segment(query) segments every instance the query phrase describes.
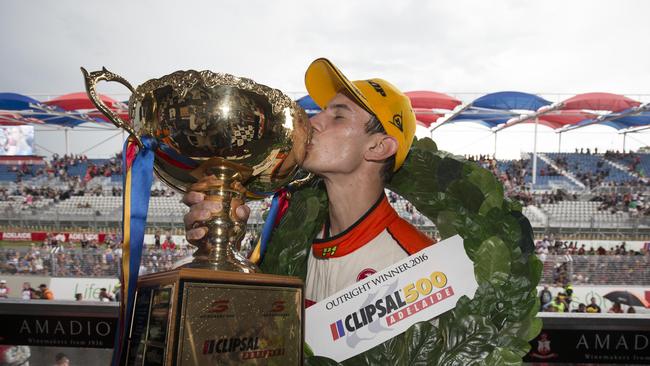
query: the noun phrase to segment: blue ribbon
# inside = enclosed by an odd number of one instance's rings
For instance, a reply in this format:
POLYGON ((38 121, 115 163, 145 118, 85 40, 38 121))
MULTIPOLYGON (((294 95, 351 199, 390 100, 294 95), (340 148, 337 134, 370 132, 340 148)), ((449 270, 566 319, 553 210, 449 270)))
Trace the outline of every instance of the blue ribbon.
POLYGON ((278 213, 279 207, 279 197, 282 191, 278 191, 273 196, 270 209, 264 224, 262 230, 260 241, 260 259, 258 264, 261 264, 264 258, 265 253, 273 231, 278 213))
MULTIPOLYGON (((125 307, 120 313, 124 318, 120 320, 120 330, 116 336, 115 350, 111 364, 116 366, 126 361, 127 338, 130 328, 142 254, 145 228, 153 175, 153 167, 156 145, 156 140, 150 137, 141 137, 143 147, 139 149, 130 168, 131 183, 129 196, 127 198, 127 164, 129 143, 135 142, 127 140, 124 145, 123 152, 123 185, 124 189, 123 204, 130 200, 130 212, 123 211, 123 223, 129 222, 129 271, 126 299, 125 307)), ((124 239, 127 233, 123 232, 124 239)), ((123 230, 128 226, 124 225, 123 230)))

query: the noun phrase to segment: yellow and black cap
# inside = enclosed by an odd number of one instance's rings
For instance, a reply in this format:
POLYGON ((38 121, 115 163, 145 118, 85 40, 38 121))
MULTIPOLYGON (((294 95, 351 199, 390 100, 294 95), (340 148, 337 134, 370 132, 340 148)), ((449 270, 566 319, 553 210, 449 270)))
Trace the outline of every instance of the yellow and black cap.
POLYGON ((338 68, 325 58, 319 58, 312 62, 306 71, 305 84, 308 92, 317 105, 324 108, 334 96, 342 90, 347 90, 357 104, 377 117, 387 133, 398 141, 398 148, 395 158, 395 170, 399 169, 403 163, 409 151, 415 134, 416 120, 409 98, 393 85, 382 79, 375 79, 351 81, 344 76, 338 68))

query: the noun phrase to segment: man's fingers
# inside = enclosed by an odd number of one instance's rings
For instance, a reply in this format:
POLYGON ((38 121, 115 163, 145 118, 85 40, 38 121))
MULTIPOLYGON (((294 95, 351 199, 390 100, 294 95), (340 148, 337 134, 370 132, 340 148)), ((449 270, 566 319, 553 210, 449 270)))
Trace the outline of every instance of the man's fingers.
POLYGON ((191 206, 199 203, 205 199, 205 194, 199 192, 191 191, 189 192, 183 196, 182 202, 188 206, 191 206))
POLYGON ((250 212, 250 208, 244 204, 243 200, 238 198, 234 198, 231 202, 231 218, 236 221, 247 222, 250 212))
POLYGON ((238 218, 242 221, 247 221, 250 215, 250 208, 246 205, 240 205, 240 206, 236 208, 236 214, 238 218))
POLYGON ((203 238, 207 232, 207 228, 203 227, 198 227, 200 228, 196 228, 186 231, 186 237, 188 241, 194 241, 199 240, 203 238))
POLYGON ((186 230, 192 229, 195 223, 198 222, 204 221, 209 219, 211 214, 210 211, 206 210, 193 209, 193 210, 186 214, 183 219, 186 230))
POLYGON ((222 210, 222 206, 221 202, 213 201, 203 201, 192 206, 191 210, 184 217, 184 222, 186 229, 191 229, 196 222, 204 221, 209 219, 213 215, 221 211, 222 210))

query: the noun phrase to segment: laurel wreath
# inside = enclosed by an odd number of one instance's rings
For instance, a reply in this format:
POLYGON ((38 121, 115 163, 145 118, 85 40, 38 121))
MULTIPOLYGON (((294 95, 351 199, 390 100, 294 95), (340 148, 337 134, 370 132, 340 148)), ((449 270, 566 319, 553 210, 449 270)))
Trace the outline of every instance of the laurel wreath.
MULTIPOLYGON (((531 225, 521 212, 521 205, 504 197, 502 186, 490 171, 448 153, 439 151, 430 138, 415 141, 404 166, 397 172, 388 188, 402 196, 434 223, 443 239, 459 234, 464 240, 465 251, 474 263, 474 271, 479 287, 472 301, 464 296, 459 299, 456 308, 438 317, 438 322, 423 322, 415 324, 405 332, 363 353, 339 364, 345 365, 521 365, 523 356, 530 350, 529 342, 541 331, 541 320, 535 316, 539 307, 535 289, 541 277, 542 264, 533 253, 534 245, 531 225)), ((322 186, 314 185, 301 188, 292 195, 290 207, 274 233, 261 268, 266 273, 306 277, 308 255, 312 241, 327 217, 327 196, 322 186)), ((340 365, 333 360, 316 356, 307 351, 305 365, 340 365)))

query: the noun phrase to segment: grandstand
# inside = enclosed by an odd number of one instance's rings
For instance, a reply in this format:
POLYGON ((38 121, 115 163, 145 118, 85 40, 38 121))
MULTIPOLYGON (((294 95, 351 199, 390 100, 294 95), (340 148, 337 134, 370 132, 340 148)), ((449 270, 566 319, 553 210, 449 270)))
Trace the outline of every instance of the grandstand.
MULTIPOLYGON (((520 160, 494 160, 487 156, 468 158, 490 171, 502 182, 507 196, 522 203, 524 215, 529 219, 536 236, 536 253, 543 263, 540 284, 549 285, 555 297, 570 288, 575 288, 571 310, 595 296, 605 312, 613 303, 605 298, 610 292, 626 289, 650 305, 650 292, 645 290, 650 280, 650 203, 649 181, 645 177, 646 164, 650 164, 650 153, 620 154, 607 152, 603 154, 569 153, 538 153, 534 184, 532 166, 533 153, 525 153, 520 160)), ((0 166, 0 277, 7 279, 14 290, 13 297, 18 297, 23 282, 44 282, 56 284, 61 294, 56 300, 69 300, 81 285, 65 293, 62 287, 77 280, 79 284, 99 282, 113 290, 121 269, 122 178, 119 153, 109 159, 87 159, 82 156, 63 156, 49 160, 34 158, 29 162, 7 161, 0 166)), ((139 273, 146 274, 169 270, 190 257, 193 251, 184 238, 183 216, 189 210, 181 201, 181 195, 154 178, 149 205, 145 243, 139 273)), ((393 192, 387 191, 389 201, 400 215, 430 236, 438 236, 434 223, 422 215, 407 201, 393 192)), ((251 252, 271 200, 250 201, 249 231, 240 248, 245 255, 251 252)), ((625 305, 625 311, 650 313, 650 307, 625 305)), ((39 290, 33 290, 30 299, 39 299, 39 290)), ((99 300, 83 292, 83 300, 99 300)), ((552 306, 541 311, 554 311, 552 306)))

